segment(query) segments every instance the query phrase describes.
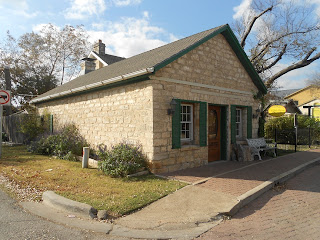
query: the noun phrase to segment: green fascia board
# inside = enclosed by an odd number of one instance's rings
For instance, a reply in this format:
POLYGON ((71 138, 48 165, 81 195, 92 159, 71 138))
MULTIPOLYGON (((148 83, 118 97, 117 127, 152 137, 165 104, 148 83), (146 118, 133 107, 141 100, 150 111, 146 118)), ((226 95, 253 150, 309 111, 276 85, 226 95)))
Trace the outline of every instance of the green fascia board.
POLYGON ((95 92, 101 90, 107 89, 124 86, 131 84, 148 80, 150 80, 149 76, 153 73, 149 73, 144 75, 124 80, 114 83, 109 84, 94 88, 81 91, 82 92, 77 92, 61 96, 56 97, 51 99, 48 99, 41 101, 33 103, 35 105, 36 105, 48 102, 64 99, 72 97, 90 93, 95 92))
POLYGON ((267 90, 263 82, 251 63, 243 49, 240 45, 236 37, 228 24, 226 25, 218 29, 194 44, 165 60, 159 63, 154 66, 154 72, 155 72, 162 68, 181 57, 199 46, 219 34, 222 34, 226 39, 244 67, 254 83, 261 93, 266 94, 267 90))

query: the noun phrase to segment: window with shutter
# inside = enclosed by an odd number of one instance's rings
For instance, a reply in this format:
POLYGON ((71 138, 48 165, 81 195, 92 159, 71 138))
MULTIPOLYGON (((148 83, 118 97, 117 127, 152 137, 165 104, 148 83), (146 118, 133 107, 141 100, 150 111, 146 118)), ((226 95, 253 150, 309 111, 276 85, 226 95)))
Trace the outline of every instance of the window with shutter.
POLYGON ((204 102, 175 99, 177 103, 176 110, 172 117, 172 148, 175 149, 181 148, 182 145, 194 145, 207 146, 207 103, 204 102))

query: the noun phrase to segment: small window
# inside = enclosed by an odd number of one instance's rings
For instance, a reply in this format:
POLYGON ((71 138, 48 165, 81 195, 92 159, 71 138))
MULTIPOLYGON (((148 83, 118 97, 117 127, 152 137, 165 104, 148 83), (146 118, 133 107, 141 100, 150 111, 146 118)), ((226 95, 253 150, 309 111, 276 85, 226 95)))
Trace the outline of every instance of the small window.
POLYGON ((242 137, 242 110, 238 108, 236 110, 236 137, 242 137))
POLYGON ((192 141, 193 139, 193 105, 185 104, 181 104, 181 113, 180 111, 181 117, 181 140, 184 141, 192 141))

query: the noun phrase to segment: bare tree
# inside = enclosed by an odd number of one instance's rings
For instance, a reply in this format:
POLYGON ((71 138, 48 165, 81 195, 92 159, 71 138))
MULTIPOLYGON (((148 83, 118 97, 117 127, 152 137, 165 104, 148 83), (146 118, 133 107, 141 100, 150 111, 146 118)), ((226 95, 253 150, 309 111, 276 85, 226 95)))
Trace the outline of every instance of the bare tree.
POLYGON ((308 81, 309 84, 312 85, 320 86, 320 72, 313 72, 315 73, 311 74, 310 79, 308 81))
MULTIPOLYGON (((87 40, 88 36, 84 29, 80 26, 74 27, 70 26, 66 26, 61 30, 51 24, 43 26, 39 33, 32 32, 24 34, 16 40, 8 31, 7 34, 7 39, 0 44, 0 69, 9 65, 13 84, 12 90, 16 103, 23 105, 33 95, 38 95, 43 93, 74 78, 80 70, 80 62, 83 57, 86 56, 91 48, 90 44, 87 40), (22 93, 24 97, 20 97, 22 93)), ((3 76, 0 75, 0 85, 3 81, 3 76)))
POLYGON ((320 43, 320 21, 319 17, 315 12, 315 6, 306 0, 253 0, 250 7, 243 16, 234 23, 234 29, 239 38, 240 44, 248 53, 249 58, 257 71, 265 82, 266 86, 269 88, 274 86, 278 78, 291 71, 296 69, 305 67, 320 58, 320 52, 317 48, 320 43))
POLYGON ((20 37, 19 42, 19 46, 23 51, 24 57, 27 61, 31 61, 35 66, 44 65, 48 68, 48 74, 49 76, 53 75, 60 80, 60 84, 61 84, 74 78, 76 73, 80 71, 80 61, 84 56, 88 54, 91 47, 88 41, 88 35, 82 26, 74 27, 67 25, 61 30, 51 24, 47 24, 41 29, 39 34, 33 32, 31 33, 27 33, 20 37))

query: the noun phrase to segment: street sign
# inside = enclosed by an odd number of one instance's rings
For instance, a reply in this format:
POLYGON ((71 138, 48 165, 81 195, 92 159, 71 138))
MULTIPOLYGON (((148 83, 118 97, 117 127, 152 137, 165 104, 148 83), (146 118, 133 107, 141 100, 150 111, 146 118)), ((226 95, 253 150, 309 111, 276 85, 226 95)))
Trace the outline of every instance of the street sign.
POLYGON ((5 106, 10 106, 11 92, 7 90, 0 90, 0 105, 5 106))

